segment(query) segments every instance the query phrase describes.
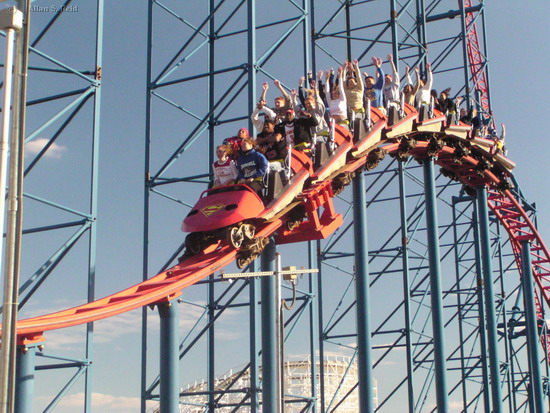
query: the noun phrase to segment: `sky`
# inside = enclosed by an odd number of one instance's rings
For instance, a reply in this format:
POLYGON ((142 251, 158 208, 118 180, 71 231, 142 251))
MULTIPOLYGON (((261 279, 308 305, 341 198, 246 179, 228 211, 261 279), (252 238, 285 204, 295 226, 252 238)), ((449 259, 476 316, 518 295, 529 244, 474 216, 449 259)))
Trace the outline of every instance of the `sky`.
MULTIPOLYGON (((123 0, 106 2, 105 14, 103 75, 100 140, 97 270, 97 297, 113 293, 140 281, 141 276, 146 57, 146 4, 123 0)), ((550 91, 542 69, 550 63, 548 43, 550 32, 547 22, 550 4, 541 0, 532 0, 527 7, 518 7, 517 1, 486 2, 492 107, 498 123, 506 123, 509 157, 518 164, 514 172, 528 201, 537 203, 539 228, 543 238, 550 236, 550 193, 546 190, 549 170, 544 122, 546 111, 544 100, 550 91)), ((96 324, 96 341, 93 373, 94 391, 93 402, 95 411, 129 412, 138 411, 139 399, 140 327, 141 311, 134 311, 96 324)), ((82 115, 50 149, 26 185, 27 192, 65 203, 78 210, 86 210, 89 196, 70 197, 72 193, 81 193, 89 178, 89 134, 83 126, 89 121, 89 111, 82 115)), ((54 280, 49 280, 25 310, 26 315, 41 314, 69 307, 83 298, 85 270, 81 262, 86 253, 85 244, 79 244, 63 261, 54 280)), ((79 4, 80 9, 65 13, 59 23, 43 41, 44 48, 52 55, 69 62, 72 67, 88 66, 94 51, 89 40, 94 31, 86 18, 90 5, 79 4)), ((183 238, 178 226, 187 209, 177 209, 155 200, 151 234, 151 272, 157 271, 183 238)), ((154 145, 153 164, 157 167, 192 124, 179 121, 179 111, 156 102, 154 109, 154 145)), ((242 358, 237 356, 246 334, 239 325, 247 313, 241 309, 234 309, 224 315, 217 331, 220 342, 234 358, 220 353, 217 375, 239 366, 242 358)), ((61 240, 72 234, 75 230, 62 230, 53 235, 36 234, 25 248, 24 272, 28 273, 51 254, 61 240)), ((52 354, 66 354, 82 358, 83 329, 71 329, 47 334, 46 351, 52 354)), ((47 375, 40 373, 37 380, 35 408, 41 411, 68 376, 68 371, 47 375)), ((158 68, 187 32, 169 19, 165 20, 170 24, 157 41, 167 43, 166 49, 158 46, 154 68, 158 68)), ((30 99, 56 93, 62 86, 55 74, 45 74, 30 81, 29 92, 30 99)), ((191 362, 182 366, 182 383, 191 383, 205 376, 204 351, 200 349, 191 354, 191 362)), ((26 226, 52 224, 63 215, 46 211, 34 201, 26 203, 26 226)), ((167 175, 172 176, 195 170, 206 163, 205 150, 199 153, 185 154, 167 175)), ((158 317, 149 310, 149 374, 152 379, 156 370, 158 317)), ((181 312, 180 331, 185 334, 202 314, 200 306, 186 305, 181 312)), ((81 406, 82 386, 76 386, 60 404, 56 411, 73 412, 81 406)), ((54 104, 30 111, 28 131, 34 131, 41 121, 60 108, 54 104)), ((204 90, 176 89, 165 94, 171 99, 185 96, 184 103, 195 98, 199 106, 204 99, 204 90)), ((196 185, 191 189, 177 189, 170 194, 192 204, 201 188, 196 185)), ((26 146, 28 161, 49 136, 46 130, 26 146)), ((206 296, 198 287, 185 292, 183 298, 204 305, 206 296)), ((187 3, 192 15, 203 7, 202 0, 192 0, 187 3)), ((33 14, 37 27, 46 21, 48 10, 33 14)), ((283 250, 289 264, 298 261, 297 253, 288 248, 283 250)), ((295 339, 291 351, 296 355, 307 349, 295 339)), ((381 224, 374 212, 368 215, 373 228, 381 224)), ((262 3, 258 10, 273 12, 274 6, 262 3)), ((291 84, 293 77, 280 75, 284 84, 291 84)), ((87 82, 67 80, 83 87, 87 82)), ((231 125, 223 132, 228 134, 236 128, 231 125)), ((235 46, 227 43, 228 56, 235 46)), ((278 73, 273 64, 268 70, 278 73)), ((442 74, 449 83, 453 79, 442 74)), ((47 2, 35 1, 39 6, 47 2)))

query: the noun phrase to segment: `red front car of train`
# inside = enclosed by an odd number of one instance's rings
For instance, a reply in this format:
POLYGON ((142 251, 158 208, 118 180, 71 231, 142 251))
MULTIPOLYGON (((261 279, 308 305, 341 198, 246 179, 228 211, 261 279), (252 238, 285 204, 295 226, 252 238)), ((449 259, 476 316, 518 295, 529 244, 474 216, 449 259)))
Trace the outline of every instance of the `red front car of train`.
POLYGON ((239 184, 214 188, 207 190, 202 193, 200 198, 184 220, 181 227, 183 232, 205 232, 227 227, 237 223, 259 217, 264 209, 264 204, 257 194, 247 186, 239 184))

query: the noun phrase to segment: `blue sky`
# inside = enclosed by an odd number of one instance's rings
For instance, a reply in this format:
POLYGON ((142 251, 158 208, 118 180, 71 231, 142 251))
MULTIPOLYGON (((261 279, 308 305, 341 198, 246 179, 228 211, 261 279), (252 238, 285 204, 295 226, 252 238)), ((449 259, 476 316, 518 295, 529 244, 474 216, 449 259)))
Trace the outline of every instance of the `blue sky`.
MULTIPOLYGON (((146 2, 117 1, 106 3, 101 126, 97 266, 97 296, 106 295, 138 282, 141 278, 143 166, 144 151, 146 2)), ((540 232, 549 237, 550 195, 546 189, 549 169, 545 156, 548 152, 544 126, 547 110, 544 103, 550 88, 543 75, 544 69, 550 62, 546 40, 550 35, 547 18, 550 12, 550 3, 536 0, 521 8, 516 1, 505 0, 486 4, 492 101, 497 123, 506 122, 509 157, 517 163, 515 174, 529 200, 538 204, 540 232)), ((140 311, 134 312, 96 323, 96 340, 93 375, 96 411, 124 412, 137 410, 139 394, 139 343, 140 311)), ((66 194, 77 193, 87 183, 88 143, 79 126, 88 120, 85 114, 50 151, 26 189, 31 192, 68 202, 73 208, 86 209, 87 197, 72 199, 66 194)), ((42 313, 71 306, 82 298, 85 272, 81 262, 86 249, 81 245, 63 261, 56 279, 44 286, 43 291, 27 308, 27 314, 42 313)), ((60 27, 44 40, 48 52, 79 67, 89 63, 93 50, 88 41, 71 42, 71 32, 81 39, 94 34, 85 19, 86 5, 80 5, 80 12, 63 15, 60 27)), ((152 221, 152 273, 169 256, 182 237, 178 227, 186 208, 175 209, 158 201, 152 221)), ((225 315, 218 331, 220 341, 232 357, 220 353, 217 373, 222 374, 229 368, 238 367, 243 358, 237 353, 246 335, 239 327, 241 318, 248 316, 243 310, 234 310, 225 315)), ((157 119, 154 140, 160 152, 154 155, 161 159, 186 128, 175 120, 177 113, 160 105, 155 107, 157 119)), ((51 353, 82 357, 82 329, 72 329, 48 334, 46 350, 51 353)), ((47 400, 62 384, 68 372, 38 374, 35 409, 42 409, 47 400)), ((37 235, 28 249, 30 258, 23 266, 29 270, 48 255, 58 239, 37 235)), ((197 349, 191 358, 195 361, 182 366, 182 384, 205 377, 204 350, 197 349)), ((157 316, 150 311, 150 376, 155 372, 157 344, 157 316)), ((181 332, 186 332, 202 312, 198 307, 186 306, 182 309, 181 332)), ((77 386, 56 411, 71 412, 78 408, 82 389, 77 386)), ((198 165, 196 152, 175 166, 173 174, 190 172, 198 165)), ((34 98, 53 92, 55 86, 41 82, 31 84, 30 96, 34 98)), ((39 207, 29 202, 26 224, 43 223, 43 216, 39 207)), ((40 112, 31 112, 29 131, 33 131, 40 117, 45 117, 54 111, 55 105, 40 112)), ((174 24, 172 39, 166 34, 167 53, 177 45, 176 39, 186 33, 174 24)), ((203 304, 206 297, 204 291, 197 288, 185 292, 184 297, 203 304)), ((288 264, 308 265, 288 248, 282 251, 289 256, 288 264)), ((203 0, 190 0, 187 5, 192 11, 203 7, 203 0)), ((293 341, 292 354, 306 352, 302 344, 293 341)), ((453 84, 451 78, 445 77, 445 84, 437 83, 437 76, 435 86, 438 90, 453 84)), ((281 81, 291 84, 296 75, 281 75, 281 81)), ((198 188, 189 191, 187 202, 193 203, 198 188)), ((197 89, 192 97, 199 102, 205 91, 197 89)), ((31 152, 40 144, 40 137, 26 148, 31 152)), ((275 11, 275 7, 262 5, 263 12, 275 11)), ((231 125, 224 132, 228 135, 238 128, 231 125)), ((377 216, 369 216, 373 227, 377 226, 377 216)), ((51 223, 59 216, 52 214, 45 217, 51 223)), ((36 13, 37 24, 45 17, 36 13)), ((58 235, 60 239, 68 235, 68 231, 58 235)), ((380 50, 384 57, 390 51, 380 50)))

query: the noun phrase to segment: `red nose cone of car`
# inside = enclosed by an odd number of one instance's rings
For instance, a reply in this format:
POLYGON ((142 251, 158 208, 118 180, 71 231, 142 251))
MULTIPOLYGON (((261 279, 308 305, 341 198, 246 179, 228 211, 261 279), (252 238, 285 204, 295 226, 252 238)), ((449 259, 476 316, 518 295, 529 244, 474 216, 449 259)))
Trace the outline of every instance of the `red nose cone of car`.
POLYGON ((259 217, 264 209, 264 205, 262 201, 255 192, 245 185, 229 185, 215 188, 204 191, 196 204, 184 220, 182 224, 182 231, 187 232, 201 232, 214 230, 226 227, 245 220, 259 217))

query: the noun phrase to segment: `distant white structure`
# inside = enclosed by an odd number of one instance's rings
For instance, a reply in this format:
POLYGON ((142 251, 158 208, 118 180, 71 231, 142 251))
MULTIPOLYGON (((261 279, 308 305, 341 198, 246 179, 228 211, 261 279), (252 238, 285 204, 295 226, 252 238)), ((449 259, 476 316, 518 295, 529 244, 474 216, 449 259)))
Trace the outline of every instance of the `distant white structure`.
MULTIPOLYGON (((358 381, 357 365, 350 357, 326 357, 324 361, 325 391, 325 399, 326 407, 337 407, 338 413, 354 413, 358 411, 358 391, 357 387, 342 403, 342 400, 358 381)), ((298 361, 287 361, 284 365, 285 400, 288 401, 311 396, 311 360, 307 359, 298 361)), ((207 411, 207 396, 202 394, 190 396, 185 396, 180 399, 180 413, 202 413, 207 411)), ((235 393, 227 393, 219 400, 220 405, 230 405, 230 406, 216 408, 216 412, 224 413, 233 411, 246 395, 243 391, 235 393)), ((215 390, 226 390, 237 377, 241 370, 235 372, 231 370, 223 376, 216 379, 215 390)), ((207 381, 203 380, 188 385, 184 393, 200 393, 208 391, 207 381)), ((250 387, 249 369, 230 387, 234 389, 244 389, 250 387)), ((306 404, 306 400, 294 403, 286 403, 285 412, 296 413, 302 411, 306 404)), ((252 410, 247 406, 242 406, 237 410, 241 413, 248 413, 252 410)), ((378 404, 377 382, 374 389, 376 407, 378 404)), ((318 379, 316 386, 318 396, 320 393, 320 384, 318 379)), ((320 368, 320 362, 317 361, 317 373, 320 368)), ((158 407, 151 412, 159 413, 158 407)), ((319 372, 316 377, 319 379, 319 372)), ((261 392, 259 396, 261 401, 261 392)))

